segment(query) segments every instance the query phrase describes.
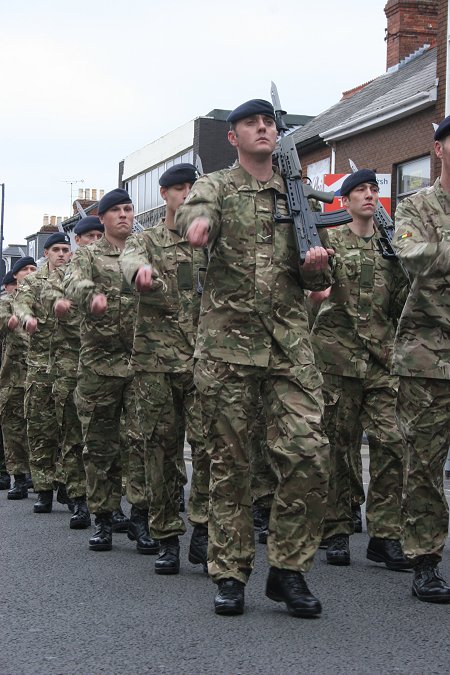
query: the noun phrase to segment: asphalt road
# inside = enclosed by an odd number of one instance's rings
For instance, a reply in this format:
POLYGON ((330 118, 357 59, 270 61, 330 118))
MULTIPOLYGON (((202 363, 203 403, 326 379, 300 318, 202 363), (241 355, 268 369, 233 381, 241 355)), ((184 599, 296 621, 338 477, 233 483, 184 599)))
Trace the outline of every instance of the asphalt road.
MULTIPOLYGON (((246 590, 246 612, 240 617, 217 617, 213 610, 214 586, 199 568, 187 562, 190 527, 182 542, 182 567, 179 577, 156 576, 153 571, 154 556, 140 556, 125 534, 115 534, 112 552, 89 552, 87 542, 90 531, 71 531, 68 526, 70 513, 57 503, 52 514, 32 514, 33 492, 27 500, 12 502, 0 491, 1 574, 0 595, 0 675, 77 675, 158 673, 171 674, 251 674, 382 673, 435 674, 450 673, 450 606, 421 603, 411 597, 411 573, 392 572, 365 559, 368 534, 354 535, 351 540, 352 565, 345 569, 325 565, 325 551, 319 551, 313 571, 306 576, 311 589, 323 602, 322 618, 309 620, 289 617, 284 607, 265 598, 264 590, 267 567, 264 546, 257 544, 256 567, 246 590)), ((440 569, 450 581, 450 546, 440 569)))

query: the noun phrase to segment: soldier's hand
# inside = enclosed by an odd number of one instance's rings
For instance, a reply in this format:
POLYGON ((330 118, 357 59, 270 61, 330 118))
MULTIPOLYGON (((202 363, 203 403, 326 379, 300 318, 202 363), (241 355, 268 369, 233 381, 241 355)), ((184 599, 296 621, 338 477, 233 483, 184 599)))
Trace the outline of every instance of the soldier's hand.
POLYGON ((137 291, 141 293, 147 292, 151 289, 153 281, 152 273, 152 269, 151 265, 142 265, 139 269, 136 275, 135 280, 135 286, 137 291))
POLYGON ((101 315, 105 313, 107 309, 107 297, 103 294, 97 294, 93 296, 91 303, 91 310, 92 314, 97 315, 101 315))
POLYGON ((19 323, 17 316, 13 315, 12 315, 8 321, 8 323, 7 325, 9 330, 12 331, 13 331, 18 327, 19 323))
POLYGON ((333 249, 326 249, 322 247, 313 247, 306 252, 305 261, 301 269, 306 272, 320 272, 328 267, 328 262, 329 256, 333 255, 334 253, 333 249))
POLYGON ((61 318, 65 316, 69 311, 72 305, 71 301, 69 299, 61 298, 55 302, 54 307, 54 313, 57 318, 61 318))
POLYGON ((36 332, 38 323, 36 318, 32 317, 27 320, 25 326, 26 331, 31 335, 32 335, 36 332))
POLYGON ((331 286, 326 289, 321 291, 311 291, 308 296, 308 297, 314 305, 315 304, 321 304, 324 300, 328 298, 331 292, 331 286))
POLYGON ((208 242, 208 237, 210 229, 209 219, 205 217, 198 217, 193 220, 186 233, 186 237, 192 247, 197 248, 205 247, 208 242))

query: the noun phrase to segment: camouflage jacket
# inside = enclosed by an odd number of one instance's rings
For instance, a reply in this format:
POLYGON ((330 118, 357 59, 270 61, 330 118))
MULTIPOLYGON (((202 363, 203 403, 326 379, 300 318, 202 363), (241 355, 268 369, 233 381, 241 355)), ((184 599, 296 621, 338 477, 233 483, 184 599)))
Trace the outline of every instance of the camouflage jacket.
POLYGON ((50 273, 47 261, 40 268, 23 279, 18 288, 14 301, 14 311, 23 326, 29 318, 36 317, 38 324, 37 331, 30 337, 27 361, 28 367, 48 370, 50 345, 53 334, 55 321, 52 305, 45 292, 45 285, 50 273))
MULTIPOLYGON (((72 307, 66 316, 56 319, 51 343, 50 362, 54 367, 56 378, 75 378, 78 368, 80 348, 80 332, 81 314, 76 303, 72 300, 72 307)), ((50 274, 43 291, 52 307, 58 299, 65 297, 65 274, 70 268, 70 261, 68 264, 57 268, 50 274)))
POLYGON ((79 371, 89 370, 99 375, 122 377, 129 376, 128 365, 133 343, 133 331, 135 320, 135 298, 131 288, 124 279, 119 258, 121 251, 110 243, 106 238, 102 237, 97 243, 78 248, 65 274, 66 296, 76 302, 82 314, 80 333, 81 345, 79 371), (108 307, 104 315, 98 316, 91 314, 91 303, 93 296, 102 292, 107 298, 108 307))
POLYGON ((200 306, 200 300, 206 270, 207 258, 203 250, 193 250, 188 243, 161 223, 129 238, 121 257, 122 267, 125 278, 131 285, 138 270, 142 265, 151 264, 155 276, 151 291, 139 295, 131 365, 134 370, 142 370, 150 372, 179 372, 193 368, 193 358, 200 306))
POLYGON ((398 261, 383 258, 376 243, 379 237, 377 231, 368 242, 353 233, 346 224, 329 231, 331 247, 335 250, 335 261, 330 295, 321 305, 314 322, 311 335, 317 363, 322 372, 356 378, 364 378, 371 359, 375 359, 381 366, 390 371, 392 360, 392 352, 397 320, 400 315, 407 292, 407 281, 398 261))
POLYGON ((398 327, 394 348, 393 372, 405 376, 445 379, 450 379, 450 195, 443 190, 438 178, 434 185, 404 199, 398 206, 396 213, 396 228, 393 245, 405 268, 410 271, 414 278, 398 327))
POLYGON ((330 272, 305 275, 300 268, 292 222, 274 222, 275 196, 280 195, 278 210, 287 211, 284 203, 285 187, 281 176, 276 172, 268 182, 262 184, 236 163, 232 167, 201 177, 194 185, 184 204, 178 209, 176 218, 177 226, 185 234, 194 217, 207 216, 211 227, 209 241, 210 256, 202 300, 195 357, 203 359, 211 358, 228 362, 264 367, 268 365, 273 344, 277 345, 294 365, 311 365, 314 361, 309 336, 307 312, 304 303, 304 289, 319 290, 330 285, 330 272))
POLYGON ((14 331, 10 331, 7 326, 9 320, 13 313, 13 306, 14 298, 17 293, 17 288, 12 295, 0 301, 0 336, 3 341, 3 348, 0 372, 0 388, 5 388, 24 387, 27 369, 26 363, 29 341, 29 336, 23 328, 19 325, 14 331))

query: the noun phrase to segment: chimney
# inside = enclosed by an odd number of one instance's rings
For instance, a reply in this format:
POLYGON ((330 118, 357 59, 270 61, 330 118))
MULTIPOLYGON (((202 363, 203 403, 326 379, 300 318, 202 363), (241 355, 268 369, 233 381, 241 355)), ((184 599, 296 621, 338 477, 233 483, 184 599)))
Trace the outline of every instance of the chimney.
POLYGON ((52 215, 50 218, 50 223, 52 226, 56 226, 56 216, 52 215))
POLYGON ((43 226, 45 226, 49 225, 49 218, 48 214, 44 214, 43 217, 43 226))
POLYGON ((62 222, 62 218, 61 216, 57 216, 56 223, 58 227, 60 227, 62 222))
POLYGON ((84 197, 84 190, 81 188, 79 188, 78 191, 78 200, 83 199, 84 197))
POLYGON ((92 199, 93 201, 97 201, 97 189, 92 189, 92 199))
POLYGON ((396 65, 403 59, 428 43, 433 48, 436 44, 437 32, 438 0, 388 0, 384 9, 387 19, 387 24, 385 40, 387 44, 387 69, 396 65))
POLYGON ((99 200, 103 197, 105 193, 103 189, 100 189, 99 192, 99 200))
POLYGON ((90 200, 91 198, 91 190, 88 188, 86 188, 85 191, 85 198, 86 200, 90 200))

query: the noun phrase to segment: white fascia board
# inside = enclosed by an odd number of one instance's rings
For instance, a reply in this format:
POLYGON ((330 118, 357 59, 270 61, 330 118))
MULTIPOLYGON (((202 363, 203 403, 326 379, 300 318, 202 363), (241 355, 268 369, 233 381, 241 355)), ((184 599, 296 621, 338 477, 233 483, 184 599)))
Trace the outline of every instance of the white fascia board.
POLYGON ((318 135, 326 142, 340 140, 369 129, 384 125, 389 122, 391 122, 419 111, 433 104, 437 99, 437 85, 428 91, 419 93, 415 95, 377 111, 374 111, 349 122, 330 129, 318 135))
POLYGON ((168 159, 179 154, 193 146, 194 130, 194 120, 192 120, 181 126, 131 154, 124 159, 124 166, 122 180, 127 180, 132 177, 142 173, 168 159))

